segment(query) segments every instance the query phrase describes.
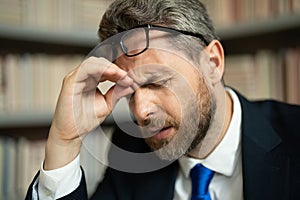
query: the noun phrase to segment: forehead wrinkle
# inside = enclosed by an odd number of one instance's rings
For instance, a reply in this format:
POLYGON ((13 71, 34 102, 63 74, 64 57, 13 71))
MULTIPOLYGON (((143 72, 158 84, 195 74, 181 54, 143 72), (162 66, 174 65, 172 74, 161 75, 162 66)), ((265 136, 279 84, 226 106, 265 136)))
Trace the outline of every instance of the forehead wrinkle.
POLYGON ((175 72, 174 70, 171 70, 171 68, 166 66, 154 64, 152 65, 147 64, 149 65, 146 65, 134 68, 134 69, 129 72, 129 76, 137 83, 143 85, 141 84, 156 82, 164 80, 169 79, 173 76, 174 76, 175 72))
POLYGON ((152 51, 151 50, 150 46, 146 51, 139 55, 131 57, 126 57, 128 56, 123 55, 117 58, 117 59, 115 62, 120 68, 128 72, 133 70, 133 69, 143 65, 151 65, 149 64, 156 65, 161 64, 165 60, 161 58, 158 52, 152 51))
POLYGON ((174 70, 169 59, 166 59, 166 56, 164 50, 159 49, 150 47, 148 50, 141 54, 137 56, 128 58, 129 57, 123 57, 119 60, 120 62, 119 63, 121 67, 122 68, 128 72, 129 76, 135 80, 142 80, 139 82, 145 82, 152 77, 157 79, 167 75, 174 74, 174 70))

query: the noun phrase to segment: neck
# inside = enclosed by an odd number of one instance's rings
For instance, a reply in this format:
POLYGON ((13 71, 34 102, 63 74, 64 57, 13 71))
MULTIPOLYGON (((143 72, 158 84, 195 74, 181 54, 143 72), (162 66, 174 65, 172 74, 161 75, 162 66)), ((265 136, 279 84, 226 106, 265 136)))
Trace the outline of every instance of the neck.
POLYGON ((216 105, 217 105, 215 114, 213 119, 212 120, 209 130, 208 130, 206 135, 202 141, 198 146, 188 153, 188 156, 200 159, 204 159, 217 147, 224 137, 227 131, 230 124, 233 112, 233 102, 229 94, 225 90, 223 86, 219 86, 222 87, 219 92, 216 93, 220 96, 216 96, 216 105))

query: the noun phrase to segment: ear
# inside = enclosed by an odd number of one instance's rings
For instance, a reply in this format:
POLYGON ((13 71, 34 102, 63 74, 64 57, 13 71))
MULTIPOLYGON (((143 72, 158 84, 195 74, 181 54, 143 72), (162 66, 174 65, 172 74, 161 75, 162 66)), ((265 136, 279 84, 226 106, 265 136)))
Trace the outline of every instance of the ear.
POLYGON ((221 82, 224 72, 224 52, 223 48, 221 44, 218 40, 214 40, 210 42, 210 43, 206 48, 205 46, 205 50, 209 57, 210 69, 209 75, 211 80, 213 84, 214 85, 220 82, 221 82))

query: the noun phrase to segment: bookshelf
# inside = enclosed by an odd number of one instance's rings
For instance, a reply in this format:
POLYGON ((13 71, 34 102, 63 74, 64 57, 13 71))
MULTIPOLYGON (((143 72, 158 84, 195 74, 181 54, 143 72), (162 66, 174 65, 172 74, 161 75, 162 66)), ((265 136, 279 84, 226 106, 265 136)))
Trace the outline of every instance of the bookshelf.
MULTIPOLYGON (((267 19, 256 22, 240 23, 223 28, 217 30, 226 49, 226 53, 229 54, 252 52, 258 49, 267 48, 279 48, 299 45, 300 41, 299 37, 300 29, 300 13, 279 17, 272 19, 267 19), (241 43, 244 44, 245 48, 241 48, 241 43)), ((69 30, 65 31, 49 30, 40 28, 20 27, 0 24, 0 40, 2 47, 0 50, 1 53, 22 52, 42 52, 55 54, 66 53, 78 53, 87 54, 98 41, 97 34, 97 28, 93 31, 75 31, 69 30)))
MULTIPOLYGON (((72 20, 73 13, 67 12, 67 19, 61 16, 48 26, 39 21, 30 22, 40 13, 35 12, 24 22, 20 22, 21 18, 10 23, 4 23, 0 20, 0 93, 0 146, 17 147, 16 150, 6 149, 13 152, 22 151, 23 147, 28 149, 33 143, 42 144, 34 151, 43 151, 43 142, 47 136, 54 109, 55 98, 45 104, 38 102, 39 108, 47 106, 47 109, 32 109, 32 101, 25 109, 13 106, 8 106, 2 101, 4 97, 1 89, 4 85, 1 77, 3 65, 3 57, 13 56, 13 61, 18 63, 44 61, 56 62, 62 58, 71 57, 68 61, 70 67, 74 68, 97 43, 97 30, 99 17, 110 0, 103 0, 103 6, 92 6, 100 2, 95 0, 79 0, 73 5, 73 0, 60 1, 52 0, 59 7, 61 3, 66 7, 77 8, 82 7, 80 16, 74 16, 79 22, 69 21, 59 24, 62 19, 72 20), (87 26, 81 24, 86 21, 93 21, 87 26), (90 13, 84 17, 82 13, 90 13), (89 20, 93 15, 96 19, 89 20)), ((225 26, 219 26, 222 22, 218 21, 218 17, 214 16, 218 22, 216 24, 217 30, 225 50, 228 68, 227 74, 234 74, 227 76, 229 85, 242 87, 242 94, 248 94, 250 98, 263 98, 271 97, 285 102, 300 103, 300 83, 300 61, 294 61, 299 58, 300 36, 300 7, 297 11, 289 12, 278 15, 271 14, 258 20, 253 18, 246 20, 228 19, 225 26), (257 67, 259 63, 265 67, 257 67), (284 69, 290 64, 289 70, 284 69), (239 80, 247 83, 242 85, 239 80), (241 73, 248 75, 241 77, 241 73)), ((56 77, 57 84, 51 91, 52 96, 56 96, 59 91, 59 83, 62 77, 56 77)), ((49 73, 59 74, 63 76, 68 69, 62 69, 58 67, 49 73)), ((22 194, 26 190, 27 182, 34 176, 29 175, 23 186, 19 185, 22 194)), ((30 5, 21 5, 15 2, 27 2, 25 1, 7 1, 9 5, 11 2, 27 9, 30 5)), ((236 0, 221 0, 222 4, 230 5, 236 0)), ((5 193, 0 183, 0 194, 5 193)), ((0 148, 0 161, 2 153, 5 148, 0 148)), ((12 199, 9 193, 4 198, 12 199)), ((207 0, 213 4, 218 1, 212 0, 207 0)), ((3 166, 0 165, 0 178, 3 166)), ((290 0, 287 2, 295 2, 299 0, 290 0)), ((239 0, 244 3, 250 0, 239 0)), ((36 158, 38 164, 41 157, 36 158)), ((32 0, 34 4, 40 1, 32 0)), ((110 125, 110 119, 105 124, 110 125)), ((253 0, 261 3, 261 0, 253 0)), ((32 173, 37 171, 33 168, 32 173)), ((232 13, 229 8, 228 13, 232 13)))
POLYGON ((91 49, 98 42, 97 33, 97 25, 95 31, 87 31, 83 30, 77 31, 65 30, 67 31, 57 30, 53 29, 49 30, 41 28, 35 28, 22 26, 0 25, 0 40, 1 44, 0 53, 36 53, 59 54, 68 54, 73 53, 87 54, 91 49))
MULTIPOLYGON (((265 20, 255 23, 242 23, 225 28, 217 29, 219 35, 224 46, 226 55, 253 53, 261 49, 267 49, 276 50, 291 47, 296 47, 300 45, 300 14, 292 15, 280 17, 273 19, 265 20)), ((86 55, 98 41, 96 31, 82 31, 78 32, 72 31, 61 31, 26 28, 27 27, 17 27, 5 25, 0 25, 0 41, 2 45, 0 49, 0 54, 15 53, 31 53, 62 54, 79 54, 86 55)), ((36 126, 49 125, 52 117, 52 112, 26 112, 22 111, 15 113, 8 113, 0 114, 0 130, 17 126, 36 126)))
POLYGON ((267 19, 245 23, 239 23, 226 28, 219 29, 217 31, 220 36, 225 48, 225 53, 229 55, 234 54, 252 53, 260 49, 279 49, 283 48, 299 46, 300 42, 300 13, 297 14, 278 17, 271 19, 267 19))

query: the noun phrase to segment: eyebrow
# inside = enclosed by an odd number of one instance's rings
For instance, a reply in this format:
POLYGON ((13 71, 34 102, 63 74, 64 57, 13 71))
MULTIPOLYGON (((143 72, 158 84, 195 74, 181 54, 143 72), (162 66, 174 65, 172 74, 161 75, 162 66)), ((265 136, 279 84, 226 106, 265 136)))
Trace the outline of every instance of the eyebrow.
POLYGON ((157 77, 154 76, 153 78, 153 76, 147 80, 145 84, 150 83, 158 83, 158 82, 170 80, 172 77, 170 76, 166 76, 162 77, 156 76, 157 77))
POLYGON ((136 77, 132 77, 137 84, 142 85, 148 84, 150 83, 154 83, 162 81, 170 80, 175 74, 176 73, 169 70, 164 70, 162 71, 145 71, 142 76, 137 77, 134 75, 136 77))

